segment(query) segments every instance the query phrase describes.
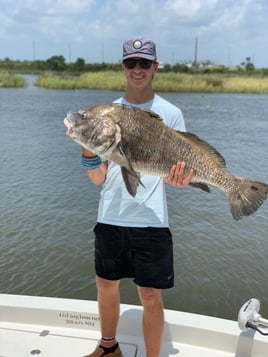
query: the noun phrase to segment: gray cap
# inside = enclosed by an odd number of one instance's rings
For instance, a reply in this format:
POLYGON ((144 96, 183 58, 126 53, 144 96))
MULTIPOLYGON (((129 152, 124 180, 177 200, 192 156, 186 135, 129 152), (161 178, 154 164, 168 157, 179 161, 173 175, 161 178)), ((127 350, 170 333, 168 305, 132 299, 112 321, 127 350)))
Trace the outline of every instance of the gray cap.
POLYGON ((154 42, 146 37, 142 36, 138 36, 140 37, 134 37, 124 42, 123 47, 123 55, 122 60, 124 60, 130 58, 142 58, 154 61, 155 60, 157 59, 156 51, 156 47, 154 42))

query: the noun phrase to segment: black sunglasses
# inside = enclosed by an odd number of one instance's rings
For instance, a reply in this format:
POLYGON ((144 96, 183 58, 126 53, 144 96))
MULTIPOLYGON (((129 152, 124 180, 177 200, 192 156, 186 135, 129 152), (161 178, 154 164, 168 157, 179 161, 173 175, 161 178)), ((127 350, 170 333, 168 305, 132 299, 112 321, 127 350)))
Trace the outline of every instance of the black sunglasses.
POLYGON ((136 59, 130 58, 132 59, 127 59, 123 61, 124 64, 127 69, 134 69, 138 63, 141 68, 144 69, 149 69, 152 65, 153 61, 145 59, 136 59))

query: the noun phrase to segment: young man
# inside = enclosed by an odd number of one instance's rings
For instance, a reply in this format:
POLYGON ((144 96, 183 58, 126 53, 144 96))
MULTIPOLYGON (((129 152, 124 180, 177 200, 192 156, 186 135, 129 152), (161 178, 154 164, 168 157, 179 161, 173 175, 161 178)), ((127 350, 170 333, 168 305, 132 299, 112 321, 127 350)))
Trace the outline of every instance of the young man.
MULTIPOLYGON (((184 163, 176 163, 171 169, 169 176, 165 179, 159 177, 142 174, 141 179, 145 187, 140 186, 134 199, 126 190, 119 166, 111 162, 103 162, 92 153, 82 148, 83 159, 86 169, 86 174, 95 185, 103 185, 100 198, 97 223, 94 230, 95 234, 95 263, 99 310, 101 325, 101 336, 100 344, 95 351, 84 357, 121 357, 122 353, 116 339, 116 329, 119 318, 120 302, 119 289, 120 279, 128 277, 134 279, 143 309, 143 331, 146 349, 146 357, 159 357, 164 324, 164 319, 161 290, 172 287, 174 282, 172 237, 168 227, 168 218, 165 188, 165 183, 179 187, 185 187, 191 180, 193 173, 192 169, 188 176, 184 177, 184 163)), ((157 113, 169 127, 183 131, 185 127, 181 110, 154 93, 152 86, 152 80, 158 68, 155 43, 146 37, 136 37, 128 40, 123 44, 122 70, 126 78, 127 86, 125 95, 115 102, 149 109, 157 113)))

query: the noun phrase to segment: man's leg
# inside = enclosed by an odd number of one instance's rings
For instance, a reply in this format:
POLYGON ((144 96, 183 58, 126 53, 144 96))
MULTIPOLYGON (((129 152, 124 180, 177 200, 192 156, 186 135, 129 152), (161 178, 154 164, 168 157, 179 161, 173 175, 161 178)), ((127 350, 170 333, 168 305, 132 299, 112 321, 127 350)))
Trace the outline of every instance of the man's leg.
MULTIPOLYGON (((119 280, 108 280, 101 278, 97 276, 96 281, 98 293, 98 301, 101 330, 102 337, 105 337, 100 342, 101 346, 107 348, 111 348, 117 343, 116 338, 116 331, 119 318, 120 309, 119 280)), ((96 351, 84 357, 99 356, 100 347, 96 351)), ((122 354, 115 354, 119 356, 122 354)))
MULTIPOLYGON (((116 336, 116 331, 119 318, 120 309, 119 280, 108 280, 101 278, 97 276, 96 280, 98 292, 98 303, 102 337, 110 338, 116 336)), ((110 347, 114 345, 116 341, 105 341, 101 340, 101 344, 105 347, 110 347)))
POLYGON ((138 286, 138 292, 143 308, 143 331, 146 349, 146 357, 159 357, 160 353, 164 327, 164 316, 162 300, 161 291, 160 289, 149 288, 143 287, 138 286))

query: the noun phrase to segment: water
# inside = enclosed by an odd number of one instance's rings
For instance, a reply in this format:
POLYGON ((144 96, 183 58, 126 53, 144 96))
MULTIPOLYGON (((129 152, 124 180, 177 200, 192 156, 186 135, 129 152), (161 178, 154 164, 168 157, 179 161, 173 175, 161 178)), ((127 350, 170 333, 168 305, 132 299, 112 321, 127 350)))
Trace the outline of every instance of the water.
MULTIPOLYGON (((84 299, 96 299, 93 260, 93 228, 96 219, 99 188, 92 185, 85 175, 80 163, 80 147, 66 137, 63 119, 68 110, 84 105, 112 102, 121 92, 87 90, 69 91, 39 89, 30 85, 27 89, 0 89, 0 158, 1 162, 0 201, 0 293, 37 295, 84 299)), ((209 195, 193 188, 177 189, 170 187, 168 191, 170 224, 174 239, 175 269, 175 287, 163 292, 165 307, 227 318, 236 319, 238 309, 244 301, 253 296, 261 299, 263 316, 268 315, 267 259, 268 255, 268 206, 267 202, 253 215, 236 222, 231 217, 224 193, 214 187, 209 195)), ((228 163, 228 170, 235 174, 250 177, 260 181, 268 182, 268 143, 267 139, 268 97, 263 95, 193 94, 162 94, 169 100, 182 109, 188 129, 217 147, 228 163)), ((123 280, 121 286, 122 302, 139 304, 133 281, 123 280)))

